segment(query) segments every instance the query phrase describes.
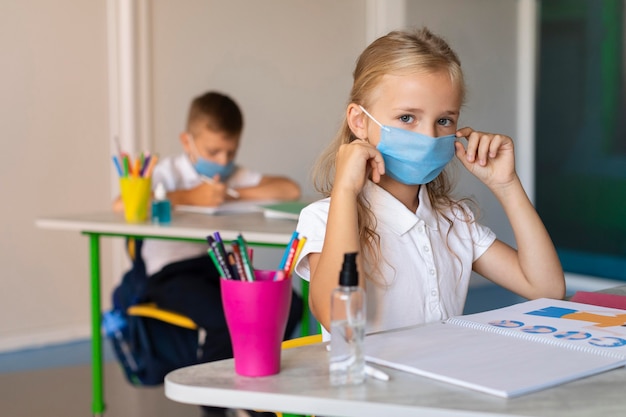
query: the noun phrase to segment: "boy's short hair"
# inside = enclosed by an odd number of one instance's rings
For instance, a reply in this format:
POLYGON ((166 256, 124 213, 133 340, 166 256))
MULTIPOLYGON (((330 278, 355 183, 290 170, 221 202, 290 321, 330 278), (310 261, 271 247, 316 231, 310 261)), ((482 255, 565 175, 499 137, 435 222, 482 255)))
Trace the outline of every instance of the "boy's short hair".
POLYGON ((190 130, 198 123, 204 123, 203 127, 216 132, 224 132, 229 135, 234 136, 239 136, 243 129, 243 115, 238 105, 230 97, 214 91, 210 91, 193 99, 189 111, 187 122, 187 129, 190 130))

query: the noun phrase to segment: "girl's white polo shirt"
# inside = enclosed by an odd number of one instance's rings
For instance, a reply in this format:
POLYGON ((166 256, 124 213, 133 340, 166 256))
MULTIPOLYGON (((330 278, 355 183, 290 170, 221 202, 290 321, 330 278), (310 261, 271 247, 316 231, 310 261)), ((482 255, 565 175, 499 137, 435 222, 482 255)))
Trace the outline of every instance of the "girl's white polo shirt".
MULTIPOLYGON (((363 190, 377 219, 376 231, 380 237, 382 259, 378 266, 382 276, 378 275, 377 284, 368 278, 366 282, 367 304, 367 333, 377 331, 443 320, 451 316, 462 314, 473 264, 497 238, 488 227, 479 224, 473 220, 473 215, 467 206, 461 205, 471 218, 466 222, 464 213, 451 209, 446 210, 447 217, 453 220, 452 226, 432 209, 426 187, 421 187, 419 194, 419 206, 415 214, 381 187, 369 181, 363 190)), ((305 279, 310 281, 310 272, 307 254, 320 253, 323 246, 330 200, 328 198, 313 203, 301 211, 297 229, 307 240, 295 269, 296 273, 305 279)), ((363 268, 371 275, 375 269, 366 263, 363 268)))

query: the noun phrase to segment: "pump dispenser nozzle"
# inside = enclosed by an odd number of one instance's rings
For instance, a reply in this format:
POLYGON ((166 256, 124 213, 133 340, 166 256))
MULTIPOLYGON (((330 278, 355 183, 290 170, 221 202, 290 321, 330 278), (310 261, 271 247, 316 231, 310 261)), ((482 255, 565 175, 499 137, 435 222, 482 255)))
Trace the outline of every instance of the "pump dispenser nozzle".
POLYGON ((363 382, 365 377, 365 362, 363 348, 366 319, 366 302, 364 289, 358 285, 357 252, 344 254, 344 259, 339 276, 339 286, 332 291, 330 306, 331 348, 329 360, 330 385, 344 385, 359 384, 363 382))
POLYGON ((339 285, 352 287, 353 286, 358 286, 358 273, 356 261, 357 252, 353 252, 351 253, 345 253, 341 271, 339 279, 339 285))
POLYGON ((171 206, 170 202, 167 198, 167 193, 164 184, 161 182, 157 184, 157 185, 154 191, 154 199, 152 203, 152 219, 153 223, 158 224, 166 224, 170 223, 171 219, 171 206))
POLYGON ((154 192, 154 196, 155 200, 159 201, 163 201, 167 199, 167 193, 164 184, 161 182, 159 182, 156 187, 154 192))

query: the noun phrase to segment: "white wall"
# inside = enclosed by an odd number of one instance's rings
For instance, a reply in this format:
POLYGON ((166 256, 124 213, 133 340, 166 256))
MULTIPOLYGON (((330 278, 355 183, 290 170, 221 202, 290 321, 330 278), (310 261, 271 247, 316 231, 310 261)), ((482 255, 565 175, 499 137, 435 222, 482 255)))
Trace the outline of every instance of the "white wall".
MULTIPOLYGON (((107 142, 107 98, 105 2, 66 0, 3 0, 0 4, 0 129, 3 150, 0 154, 0 223, 1 227, 0 262, 2 289, 0 293, 0 349, 8 349, 87 335, 89 319, 89 284, 87 239, 77 234, 68 232, 53 232, 36 229, 34 221, 40 215, 100 210, 109 208, 109 148, 107 142)), ((108 269, 108 249, 105 244, 105 274, 108 269)))
MULTIPOLYGON (((516 139, 517 120, 516 107, 516 44, 517 32, 516 23, 517 1, 481 0, 440 0, 436 2, 425 0, 412 0, 407 2, 407 24, 417 26, 425 25, 435 32, 445 37, 458 54, 461 61, 468 89, 465 105, 461 112, 459 126, 470 126, 475 129, 506 134, 516 139)), ((512 232, 502 209, 486 187, 472 176, 467 174, 459 163, 458 172, 462 174, 457 190, 459 194, 473 196, 481 208, 484 223, 492 227, 500 239, 513 244, 512 232)))
MULTIPOLYGON (((245 111, 246 124, 239 161, 263 172, 288 174, 300 182, 306 193, 312 192, 308 173, 316 156, 335 133, 346 102, 355 60, 376 28, 390 29, 387 23, 406 21, 408 27, 426 25, 447 38, 460 55, 470 91, 461 121, 478 128, 516 135, 516 0, 418 0, 270 1, 146 0, 150 50, 135 52, 151 57, 151 71, 144 75, 149 81, 149 146, 164 155, 179 152, 177 136, 183 126, 189 99, 208 88, 230 93, 245 111)), ((107 1, 4 0, 0 5, 0 49, 3 53, 0 69, 0 130, 4 149, 0 162, 2 244, 0 254, 3 289, 0 293, 0 350, 89 336, 89 276, 87 239, 74 233, 35 229, 34 222, 39 215, 108 210, 112 191, 111 177, 107 45, 107 1)), ((474 195, 484 208, 484 221, 507 241, 510 231, 501 211, 483 186, 470 179, 462 179, 461 190, 474 195)), ((112 271, 112 251, 109 239, 103 240, 103 306, 108 307, 111 288, 120 277, 112 271)))
POLYGON ((278 0, 258 2, 243 0, 228 1, 196 1, 174 2, 163 0, 152 2, 153 28, 153 88, 154 140, 155 148, 166 154, 181 153, 178 135, 183 129, 189 104, 193 97, 210 89, 216 89, 232 96, 243 109, 245 124, 238 160, 241 164, 265 173, 288 174, 303 186, 305 193, 311 193, 309 173, 313 160, 333 135, 338 127, 350 85, 352 69, 356 55, 365 47, 365 3, 359 0, 341 1, 278 0))
MULTIPOLYGON (((77 1, 5 0, 0 5, 0 43, 4 61, 0 69, 0 128, 4 149, 0 163, 3 204, 0 209, 3 239, 0 254, 3 289, 0 293, 0 351, 89 337, 89 272, 87 239, 75 233, 37 229, 34 224, 38 216, 108 210, 115 184, 111 184, 111 137, 118 133, 119 109, 113 105, 109 114, 109 91, 119 79, 118 66, 109 66, 108 38, 107 14, 115 0, 92 2, 77 1)), ((261 2, 241 1, 178 1, 151 0, 136 3, 146 5, 149 13, 147 24, 152 47, 151 51, 134 50, 137 55, 147 52, 154 62, 149 76, 153 101, 149 105, 154 133, 150 146, 162 154, 178 152, 177 135, 182 128, 187 107, 192 96, 214 87, 233 95, 240 103, 246 115, 246 128, 240 160, 245 164, 268 173, 285 173, 297 179, 307 189, 310 164, 335 131, 350 84, 350 74, 356 54, 365 46, 365 3, 357 0, 341 2, 329 0, 315 2, 279 0, 261 2)), ((119 280, 119 272, 113 273, 111 239, 103 239, 102 306, 108 308, 112 286, 119 280)), ((112 93, 111 99, 128 92, 123 90, 112 93)))

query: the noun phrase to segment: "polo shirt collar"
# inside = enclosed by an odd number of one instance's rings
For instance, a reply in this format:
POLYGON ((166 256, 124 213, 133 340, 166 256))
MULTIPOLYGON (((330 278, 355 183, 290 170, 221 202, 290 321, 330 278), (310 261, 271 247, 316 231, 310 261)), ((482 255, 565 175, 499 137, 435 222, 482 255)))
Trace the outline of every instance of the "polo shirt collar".
POLYGON ((381 187, 368 180, 364 189, 365 196, 372 205, 372 210, 376 213, 377 221, 386 225, 399 235, 406 233, 419 222, 423 221, 426 226, 434 230, 438 230, 438 222, 431 205, 426 186, 421 186, 418 196, 419 198, 419 206, 415 213, 412 212, 397 199, 381 187))
POLYGON ((194 167, 189 157, 186 153, 181 153, 178 158, 178 162, 179 170, 182 176, 183 180, 187 183, 192 183, 196 185, 202 181, 200 176, 194 167))

